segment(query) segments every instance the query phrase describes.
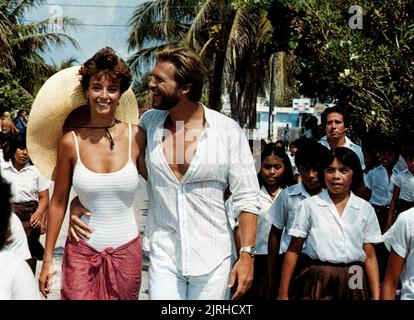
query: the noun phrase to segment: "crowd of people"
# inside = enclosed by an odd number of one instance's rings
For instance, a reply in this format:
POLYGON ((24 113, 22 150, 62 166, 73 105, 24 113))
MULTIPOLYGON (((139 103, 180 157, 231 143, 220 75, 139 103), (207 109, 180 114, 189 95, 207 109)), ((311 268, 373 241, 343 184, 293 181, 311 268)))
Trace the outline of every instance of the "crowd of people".
POLYGON ((149 297, 153 300, 224 300, 345 300, 414 299, 414 240, 414 139, 408 135, 397 145, 384 142, 377 150, 372 146, 359 146, 346 135, 351 122, 340 106, 327 108, 320 117, 325 136, 319 137, 316 132, 317 121, 311 120, 303 137, 291 143, 286 133, 283 140, 262 145, 257 174, 251 148, 240 126, 233 120, 204 106, 200 101, 206 70, 198 54, 189 49, 174 47, 161 50, 149 81, 153 108, 139 118, 135 98, 130 88, 131 73, 124 61, 110 48, 103 48, 81 66, 62 70, 48 80, 36 96, 28 123, 24 113, 19 113, 15 123, 2 116, 1 192, 0 241, 0 299, 40 299, 40 294, 47 298, 51 291, 53 254, 66 209, 70 206, 71 220, 62 263, 61 298, 69 300, 136 300, 140 291, 143 249, 149 252, 149 297), (133 206, 139 183, 139 174, 147 181, 149 201, 148 219, 143 240, 139 234, 133 206), (35 278, 36 260, 43 260, 37 287, 35 278), (54 180, 54 190, 49 204, 49 181, 54 180), (69 205, 69 192, 72 187, 77 196, 69 205), (39 236, 46 233, 45 249, 39 242, 39 236), (11 267, 14 272, 3 272, 11 267))

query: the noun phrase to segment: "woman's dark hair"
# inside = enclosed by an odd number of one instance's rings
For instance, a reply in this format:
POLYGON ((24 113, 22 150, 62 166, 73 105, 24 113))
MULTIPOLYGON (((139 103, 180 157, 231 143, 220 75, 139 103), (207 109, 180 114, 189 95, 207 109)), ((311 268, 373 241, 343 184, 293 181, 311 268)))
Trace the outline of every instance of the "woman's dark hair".
POLYGON ((20 135, 15 135, 10 138, 10 140, 7 151, 4 155, 4 160, 7 161, 12 160, 14 159, 14 155, 17 149, 25 149, 27 148, 25 135, 26 134, 22 135, 18 134, 20 135))
POLYGON ((122 59, 116 55, 114 50, 112 48, 106 47, 97 52, 94 56, 86 61, 80 69, 79 74, 82 76, 81 81, 82 86, 85 92, 89 87, 91 76, 103 74, 108 76, 111 80, 120 80, 120 88, 121 94, 125 92, 129 87, 131 82, 132 76, 130 70, 122 59))
MULTIPOLYGON (((285 167, 284 173, 282 178, 280 182, 280 187, 285 188, 296 183, 293 174, 291 163, 289 158, 284 149, 276 146, 276 143, 269 143, 265 145, 261 154, 261 164, 267 156, 273 155, 281 159, 285 167)), ((260 186, 264 186, 264 182, 261 175, 259 171, 258 178, 260 186)))
POLYGON ((10 227, 11 209, 11 205, 10 201, 11 195, 10 186, 0 175, 0 250, 2 250, 5 244, 7 244, 8 240, 10 236, 10 227))
POLYGON ((326 189, 325 175, 324 177, 325 169, 331 165, 335 158, 339 161, 345 166, 350 168, 353 172, 352 181, 350 189, 355 193, 358 188, 362 186, 363 180, 363 173, 360 161, 356 153, 348 148, 344 147, 337 147, 339 148, 332 149, 328 155, 328 156, 323 159, 320 169, 318 171, 318 178, 322 186, 326 189))

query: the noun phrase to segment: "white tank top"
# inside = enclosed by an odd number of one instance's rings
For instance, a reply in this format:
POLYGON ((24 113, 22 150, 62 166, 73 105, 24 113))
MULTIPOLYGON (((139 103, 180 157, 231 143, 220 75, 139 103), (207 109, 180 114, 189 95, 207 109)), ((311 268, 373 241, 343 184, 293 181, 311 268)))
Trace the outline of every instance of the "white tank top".
POLYGON ((129 137, 128 160, 124 167, 116 171, 108 173, 97 173, 90 170, 82 163, 76 134, 72 131, 76 147, 77 159, 73 174, 73 187, 81 202, 91 213, 91 217, 82 216, 81 220, 90 226, 93 230, 90 239, 84 238, 85 241, 99 252, 109 247, 116 248, 128 242, 138 236, 139 232, 133 208, 136 193, 138 188, 139 180, 138 171, 131 158, 131 125, 129 125, 129 137))

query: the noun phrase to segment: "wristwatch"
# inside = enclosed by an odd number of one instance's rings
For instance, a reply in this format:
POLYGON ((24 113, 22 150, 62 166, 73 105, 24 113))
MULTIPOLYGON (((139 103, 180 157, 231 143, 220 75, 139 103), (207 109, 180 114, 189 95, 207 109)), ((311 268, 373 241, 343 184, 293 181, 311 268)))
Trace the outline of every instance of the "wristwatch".
POLYGON ((252 246, 247 246, 245 247, 241 247, 239 253, 241 254, 242 252, 246 252, 253 258, 255 257, 256 253, 256 248, 252 246))

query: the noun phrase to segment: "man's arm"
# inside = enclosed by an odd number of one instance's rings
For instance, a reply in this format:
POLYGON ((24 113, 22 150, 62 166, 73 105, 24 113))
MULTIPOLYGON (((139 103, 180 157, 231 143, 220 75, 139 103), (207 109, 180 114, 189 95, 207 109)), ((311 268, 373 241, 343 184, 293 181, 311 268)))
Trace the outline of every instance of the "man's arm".
POLYGON ((79 218, 84 215, 89 216, 91 215, 87 208, 84 207, 80 202, 78 197, 76 197, 71 201, 70 208, 70 217, 69 222, 68 237, 70 241, 75 240, 77 243, 79 240, 79 235, 80 235, 88 239, 93 231, 94 230, 79 218))
MULTIPOLYGON (((234 266, 230 276, 229 287, 233 287, 237 283, 236 291, 232 297, 232 300, 238 300, 250 287, 253 279, 254 263, 254 258, 248 252, 241 252, 238 260, 234 266)), ((257 222, 257 215, 246 212, 241 212, 239 218, 239 230, 241 247, 255 246, 257 222)))

